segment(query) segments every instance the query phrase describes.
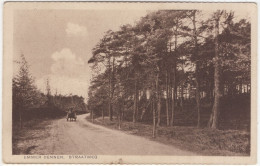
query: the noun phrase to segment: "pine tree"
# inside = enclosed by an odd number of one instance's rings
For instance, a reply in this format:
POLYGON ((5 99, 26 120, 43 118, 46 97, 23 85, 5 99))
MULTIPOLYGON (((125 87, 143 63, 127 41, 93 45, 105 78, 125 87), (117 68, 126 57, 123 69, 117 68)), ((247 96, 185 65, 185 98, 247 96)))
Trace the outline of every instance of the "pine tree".
POLYGON ((18 111, 19 117, 20 125, 21 129, 23 125, 23 114, 27 109, 31 107, 35 104, 37 103, 37 90, 35 85, 34 84, 34 80, 31 75, 29 71, 29 67, 24 55, 22 53, 21 58, 22 59, 18 62, 17 62, 20 66, 19 72, 13 79, 13 104, 14 106, 13 111, 18 111))

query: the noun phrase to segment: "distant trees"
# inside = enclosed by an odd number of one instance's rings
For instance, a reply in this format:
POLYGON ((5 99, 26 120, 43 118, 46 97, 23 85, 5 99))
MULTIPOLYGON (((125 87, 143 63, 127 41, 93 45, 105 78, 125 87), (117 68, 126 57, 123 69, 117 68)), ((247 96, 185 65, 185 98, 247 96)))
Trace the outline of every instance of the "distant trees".
POLYGON ((42 106, 47 107, 56 110, 60 110, 64 112, 66 112, 70 109, 72 108, 73 110, 79 112, 77 113, 82 112, 82 113, 87 111, 86 105, 84 101, 84 98, 81 96, 71 94, 71 93, 66 95, 58 94, 57 90, 56 88, 56 92, 53 94, 52 95, 51 90, 50 81, 48 77, 46 80, 46 94, 47 100, 45 104, 42 106))
POLYGON ((13 76, 12 83, 12 112, 14 122, 19 121, 20 128, 24 127, 23 126, 23 121, 31 114, 38 114, 42 113, 44 115, 50 115, 51 118, 57 115, 62 115, 69 108, 73 107, 76 111, 80 111, 85 112, 86 110, 86 106, 84 102, 84 98, 76 95, 66 96, 57 94, 53 95, 51 93, 51 89, 49 79, 47 79, 46 84, 46 94, 37 89, 36 84, 35 86, 34 80, 30 72, 30 69, 27 61, 24 55, 22 54, 19 61, 14 62, 19 65, 19 70, 17 74, 13 76), (39 108, 43 108, 43 113, 41 109, 40 111, 39 108))
POLYGON ((97 68, 102 69, 95 73, 89 93, 89 100, 88 104, 93 113, 100 116, 100 110, 104 111, 108 113, 110 120, 113 120, 113 113, 117 114, 118 118, 127 119, 134 122, 141 121, 146 117, 154 124, 154 137, 156 132, 156 127, 164 123, 168 126, 174 124, 176 111, 184 112, 184 103, 186 99, 190 102, 195 101, 197 116, 197 126, 201 127, 201 114, 202 100, 213 104, 212 113, 209 119, 208 126, 211 128, 218 128, 218 119, 220 99, 223 95, 250 92, 250 24, 247 20, 243 19, 238 22, 234 23, 234 13, 226 11, 215 11, 206 18, 202 11, 194 10, 162 10, 150 13, 133 26, 127 25, 122 26, 119 31, 108 31, 105 35, 93 50, 93 56, 88 62, 93 64, 92 67, 94 72, 97 68), (119 102, 122 109, 114 109, 119 102))

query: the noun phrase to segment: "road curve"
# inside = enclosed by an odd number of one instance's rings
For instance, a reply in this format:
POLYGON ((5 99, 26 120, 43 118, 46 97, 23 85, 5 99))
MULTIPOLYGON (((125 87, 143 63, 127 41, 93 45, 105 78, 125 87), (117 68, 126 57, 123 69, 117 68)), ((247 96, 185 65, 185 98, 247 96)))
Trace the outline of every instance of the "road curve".
POLYGON ((50 136, 44 140, 41 139, 43 147, 38 147, 39 151, 37 153, 37 147, 34 151, 34 154, 73 155, 138 155, 178 155, 185 156, 196 155, 194 153, 178 149, 178 148, 149 140, 141 137, 127 134, 120 131, 116 130, 109 129, 102 126, 96 125, 89 122, 86 119, 87 114, 82 115, 78 115, 76 122, 68 122, 64 119, 56 120, 51 124, 50 132, 50 136))

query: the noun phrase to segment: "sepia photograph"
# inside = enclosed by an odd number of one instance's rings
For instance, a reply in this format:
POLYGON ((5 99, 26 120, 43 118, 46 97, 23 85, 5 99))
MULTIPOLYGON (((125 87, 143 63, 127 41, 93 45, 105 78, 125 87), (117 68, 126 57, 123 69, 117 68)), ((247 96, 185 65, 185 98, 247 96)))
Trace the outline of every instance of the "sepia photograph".
POLYGON ((4 4, 3 108, 3 158, 5 163, 77 163, 160 164, 174 163, 204 164, 256 164, 256 90, 257 6, 253 3, 127 3, 66 2, 62 3, 39 2, 35 3, 10 2, 4 4))

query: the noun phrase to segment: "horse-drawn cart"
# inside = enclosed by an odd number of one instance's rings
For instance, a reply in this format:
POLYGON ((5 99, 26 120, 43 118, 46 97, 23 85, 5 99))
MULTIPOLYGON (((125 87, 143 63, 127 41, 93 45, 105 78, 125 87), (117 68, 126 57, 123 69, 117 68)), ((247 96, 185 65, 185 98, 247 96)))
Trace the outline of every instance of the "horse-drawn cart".
POLYGON ((77 117, 75 112, 68 112, 67 115, 66 119, 68 120, 66 121, 76 121, 77 117))

